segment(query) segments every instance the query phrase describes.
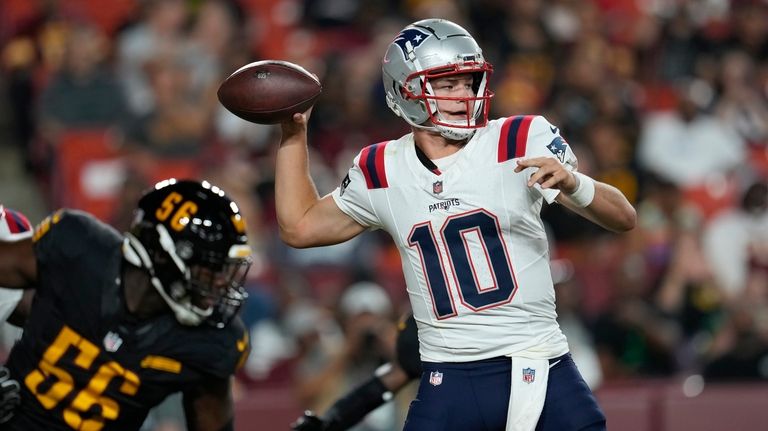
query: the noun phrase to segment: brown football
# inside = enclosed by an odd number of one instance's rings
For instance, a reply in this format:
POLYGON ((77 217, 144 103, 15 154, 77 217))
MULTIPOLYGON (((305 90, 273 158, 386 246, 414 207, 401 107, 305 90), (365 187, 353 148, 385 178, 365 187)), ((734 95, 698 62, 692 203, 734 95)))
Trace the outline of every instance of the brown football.
POLYGON ((294 113, 304 112, 312 106, 322 91, 322 87, 318 79, 304 68, 290 62, 275 60, 264 60, 247 64, 234 72, 218 87, 218 97, 223 106, 239 117, 255 123, 266 124, 274 124, 290 118, 294 113))

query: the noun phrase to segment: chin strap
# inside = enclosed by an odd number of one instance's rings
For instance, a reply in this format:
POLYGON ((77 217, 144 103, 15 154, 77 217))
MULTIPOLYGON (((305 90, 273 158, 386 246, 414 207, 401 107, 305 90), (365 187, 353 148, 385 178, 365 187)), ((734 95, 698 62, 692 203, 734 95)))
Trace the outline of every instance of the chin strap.
POLYGON ((445 138, 451 140, 457 141, 468 140, 473 136, 477 129, 473 129, 453 128, 445 126, 435 126, 438 132, 445 138))
POLYGON ((457 128, 453 128, 445 126, 437 126, 433 125, 429 126, 416 124, 410 120, 407 116, 403 115, 401 117, 410 125, 416 128, 424 130, 438 133, 445 138, 450 140, 457 141, 468 140, 473 136, 477 129, 475 128, 471 129, 457 128))
MULTIPOLYGON (((181 301, 176 301, 167 294, 161 282, 155 274, 154 267, 151 259, 145 248, 137 238, 130 233, 126 233, 122 248, 124 256, 127 262, 139 268, 143 268, 148 271, 152 285, 174 313, 177 320, 182 324, 188 326, 197 326, 201 324, 204 318, 212 313, 214 309, 202 310, 192 305, 188 296, 184 297, 181 301)), ((175 253, 169 253, 176 259, 175 253)))

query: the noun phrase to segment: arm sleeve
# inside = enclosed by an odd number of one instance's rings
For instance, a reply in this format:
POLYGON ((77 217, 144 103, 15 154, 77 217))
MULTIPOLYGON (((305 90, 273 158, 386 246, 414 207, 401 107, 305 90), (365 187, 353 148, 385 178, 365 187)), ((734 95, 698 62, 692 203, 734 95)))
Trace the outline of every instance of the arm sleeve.
POLYGON ((215 379, 225 380, 236 373, 245 362, 250 351, 250 343, 248 330, 239 316, 234 319, 224 328, 209 328, 203 333, 197 334, 202 338, 198 338, 199 348, 190 350, 192 356, 187 362, 202 374, 211 376, 215 379))
POLYGON ((363 226, 375 229, 382 226, 372 204, 370 193, 367 187, 365 178, 359 166, 360 153, 355 158, 352 166, 343 180, 340 186, 335 189, 331 194, 338 207, 357 222, 363 226))
MULTIPOLYGON (((559 129, 553 125, 543 116, 536 116, 531 125, 528 136, 525 157, 527 159, 539 157, 550 157, 555 158, 570 171, 576 171, 578 164, 577 159, 569 144, 563 139, 559 132, 559 129)), ((561 191, 557 189, 543 189, 537 184, 532 188, 543 197, 550 205, 561 191)), ((535 173, 536 168, 527 168, 525 171, 528 178, 535 173)))
POLYGON ((326 431, 341 431, 346 430, 358 423, 369 413, 383 404, 392 397, 392 395, 378 377, 374 376, 360 385, 343 397, 338 400, 328 411, 325 416, 326 426, 326 431))

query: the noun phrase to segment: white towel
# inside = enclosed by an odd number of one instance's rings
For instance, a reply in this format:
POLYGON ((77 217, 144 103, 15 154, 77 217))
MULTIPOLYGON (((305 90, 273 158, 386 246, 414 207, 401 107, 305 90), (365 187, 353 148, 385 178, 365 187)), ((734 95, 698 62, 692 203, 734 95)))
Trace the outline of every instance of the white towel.
POLYGON ((548 359, 532 359, 520 357, 511 357, 511 388, 506 427, 506 431, 533 431, 536 426, 545 402, 548 381, 549 363, 548 359))

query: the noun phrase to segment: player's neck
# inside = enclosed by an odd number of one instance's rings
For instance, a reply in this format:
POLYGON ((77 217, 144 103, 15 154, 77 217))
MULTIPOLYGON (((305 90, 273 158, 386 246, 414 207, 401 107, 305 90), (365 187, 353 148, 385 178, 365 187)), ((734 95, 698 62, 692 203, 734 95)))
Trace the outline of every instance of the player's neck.
POLYGON ((447 139, 438 133, 417 128, 413 128, 414 142, 430 160, 434 160, 449 156, 461 150, 466 144, 468 140, 456 141, 447 139))
POLYGON ((150 281, 148 274, 142 270, 129 267, 124 270, 122 278, 123 291, 128 311, 133 315, 139 318, 147 318, 162 313, 167 309, 167 305, 155 290, 150 281))

